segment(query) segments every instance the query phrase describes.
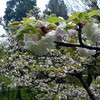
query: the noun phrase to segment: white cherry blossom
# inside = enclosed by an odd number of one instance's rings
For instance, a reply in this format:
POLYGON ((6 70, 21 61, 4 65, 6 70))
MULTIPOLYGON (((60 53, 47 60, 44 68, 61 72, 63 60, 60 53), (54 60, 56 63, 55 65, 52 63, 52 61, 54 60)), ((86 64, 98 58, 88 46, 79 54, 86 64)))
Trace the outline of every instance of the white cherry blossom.
POLYGON ((86 56, 84 57, 94 55, 96 52, 96 50, 91 50, 84 48, 77 48, 78 52, 80 56, 86 56))
POLYGON ((53 46, 53 37, 51 36, 44 36, 39 40, 38 41, 38 36, 35 34, 30 34, 32 35, 25 34, 24 36, 25 48, 31 51, 36 55, 46 55, 48 53, 49 49, 51 49, 53 46))
POLYGON ((100 29, 98 28, 98 24, 93 22, 90 22, 86 23, 87 24, 83 27, 82 31, 87 38, 87 39, 93 41, 91 42, 96 42, 100 40, 100 29))

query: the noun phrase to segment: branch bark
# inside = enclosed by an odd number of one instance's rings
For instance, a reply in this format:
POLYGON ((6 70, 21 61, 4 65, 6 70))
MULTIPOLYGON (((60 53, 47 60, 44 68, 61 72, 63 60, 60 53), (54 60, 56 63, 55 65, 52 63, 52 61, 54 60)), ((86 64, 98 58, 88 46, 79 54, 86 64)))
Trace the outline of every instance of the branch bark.
POLYGON ((82 44, 84 45, 77 44, 67 43, 66 43, 54 41, 56 42, 53 42, 60 46, 69 47, 77 47, 86 48, 92 50, 100 50, 100 48, 98 47, 90 46, 82 44))
POLYGON ((83 86, 87 92, 90 97, 91 100, 97 100, 95 96, 91 90, 88 85, 85 81, 81 72, 79 73, 78 74, 75 70, 75 73, 73 73, 70 75, 76 76, 81 82, 83 86))

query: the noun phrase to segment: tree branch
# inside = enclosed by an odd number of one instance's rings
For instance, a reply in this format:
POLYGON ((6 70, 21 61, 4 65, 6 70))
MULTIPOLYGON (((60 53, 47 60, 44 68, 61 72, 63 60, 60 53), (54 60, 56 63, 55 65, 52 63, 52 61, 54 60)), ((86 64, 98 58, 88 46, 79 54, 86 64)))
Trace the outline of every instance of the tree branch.
POLYGON ((82 27, 82 24, 80 23, 78 24, 79 28, 77 29, 78 33, 78 36, 80 45, 83 46, 84 45, 82 41, 82 36, 81 35, 82 29, 81 31, 82 27))
POLYGON ((69 75, 75 76, 80 80, 83 86, 87 92, 91 99, 92 100, 97 100, 93 93, 90 89, 88 85, 85 81, 81 72, 77 73, 77 71, 76 71, 73 73, 69 75))
POLYGON ((98 47, 85 45, 84 44, 80 45, 82 44, 78 44, 66 43, 54 41, 56 42, 53 42, 60 46, 69 47, 77 47, 86 48, 92 50, 100 50, 100 48, 98 47))
POLYGON ((80 44, 76 44, 66 43, 54 41, 56 42, 53 42, 60 46, 69 47, 77 47, 86 48, 92 50, 100 50, 100 48, 98 47, 85 45, 82 41, 82 35, 81 37, 82 29, 82 23, 80 23, 78 24, 79 28, 77 29, 78 33, 78 37, 79 41, 80 44))
POLYGON ((82 35, 81 37, 82 29, 82 23, 80 23, 78 24, 79 28, 77 29, 78 33, 78 37, 79 41, 80 44, 76 44, 66 43, 54 41, 56 42, 53 42, 60 46, 69 47, 77 47, 86 48, 92 50, 100 50, 100 48, 98 47, 91 46, 85 45, 82 41, 82 35))

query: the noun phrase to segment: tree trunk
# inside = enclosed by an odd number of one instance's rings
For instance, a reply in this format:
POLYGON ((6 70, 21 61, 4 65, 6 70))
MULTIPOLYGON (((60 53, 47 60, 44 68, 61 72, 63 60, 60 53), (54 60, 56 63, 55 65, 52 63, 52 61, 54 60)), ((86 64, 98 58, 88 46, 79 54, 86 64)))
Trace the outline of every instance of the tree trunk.
POLYGON ((7 99, 7 100, 11 100, 10 99, 9 97, 11 96, 9 96, 10 92, 10 87, 8 87, 7 99))
POLYGON ((18 86, 17 94, 16 95, 16 99, 22 100, 21 95, 21 88, 22 87, 18 86))

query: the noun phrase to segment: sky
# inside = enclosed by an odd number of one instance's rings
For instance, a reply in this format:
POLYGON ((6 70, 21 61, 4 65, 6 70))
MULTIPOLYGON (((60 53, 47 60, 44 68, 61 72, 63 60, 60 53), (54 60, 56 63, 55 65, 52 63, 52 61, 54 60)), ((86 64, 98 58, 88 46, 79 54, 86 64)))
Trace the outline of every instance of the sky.
POLYGON ((0 16, 3 16, 4 15, 5 7, 6 9, 6 4, 7 0, 0 0, 0 16))
POLYGON ((41 10, 42 11, 45 9, 45 5, 50 1, 48 0, 37 0, 37 5, 41 10))

